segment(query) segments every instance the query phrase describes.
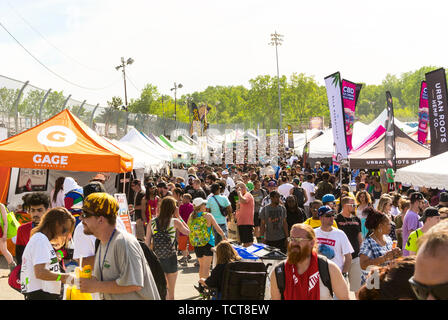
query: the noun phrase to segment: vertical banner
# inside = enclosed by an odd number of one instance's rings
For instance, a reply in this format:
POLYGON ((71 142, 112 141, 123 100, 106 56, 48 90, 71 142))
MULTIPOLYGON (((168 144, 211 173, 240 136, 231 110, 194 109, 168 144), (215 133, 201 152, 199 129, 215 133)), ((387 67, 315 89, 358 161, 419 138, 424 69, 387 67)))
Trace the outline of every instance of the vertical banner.
POLYGON ((258 156, 258 160, 261 164, 265 164, 266 163, 267 155, 267 146, 266 129, 258 129, 257 135, 259 140, 258 141, 257 152, 258 156))
POLYGON ((234 131, 230 129, 226 129, 225 131, 224 148, 225 155, 224 160, 226 165, 235 163, 234 162, 234 155, 233 150, 235 138, 234 131))
POLYGON ((344 118, 343 109, 342 95, 340 74, 341 73, 337 72, 325 78, 325 82, 330 113, 331 124, 333 132, 334 141, 336 145, 335 152, 336 158, 347 159, 348 154, 347 149, 344 118))
POLYGON ((386 168, 392 168, 395 172, 396 168, 396 163, 395 140, 395 131, 394 118, 393 103, 392 97, 389 91, 386 92, 387 108, 386 130, 385 137, 385 154, 386 168))
POLYGON ((431 145, 431 156, 435 156, 448 150, 448 141, 447 136, 448 126, 447 121, 448 117, 447 102, 447 91, 445 70, 442 68, 425 74, 427 86, 428 100, 430 127, 431 145))
POLYGON ((271 161, 271 165, 278 166, 279 150, 278 151, 279 145, 279 130, 275 129, 271 129, 270 131, 269 140, 269 157, 271 161))
POLYGON ((353 148, 352 141, 353 129, 355 117, 355 113, 356 105, 362 85, 351 82, 344 79, 342 81, 342 96, 344 112, 344 117, 346 137, 346 142, 349 153, 353 148))
POLYGON ((428 98, 427 85, 425 81, 422 81, 421 84, 420 96, 419 105, 418 120, 419 118, 418 127, 418 143, 425 144, 427 139, 429 120, 429 109, 428 98))
POLYGON ((288 148, 293 149, 294 149, 294 144, 293 131, 291 125, 288 125, 288 148))
POLYGON ((119 216, 120 217, 124 224, 128 232, 135 235, 134 229, 133 229, 131 221, 129 214, 129 209, 126 194, 122 193, 118 193, 114 194, 114 196, 117 201, 119 205, 118 217, 119 216))
POLYGON ((199 135, 200 129, 200 124, 199 111, 197 106, 193 101, 192 104, 192 108, 191 106, 193 116, 192 121, 190 128, 190 136, 193 136, 194 134, 199 135))

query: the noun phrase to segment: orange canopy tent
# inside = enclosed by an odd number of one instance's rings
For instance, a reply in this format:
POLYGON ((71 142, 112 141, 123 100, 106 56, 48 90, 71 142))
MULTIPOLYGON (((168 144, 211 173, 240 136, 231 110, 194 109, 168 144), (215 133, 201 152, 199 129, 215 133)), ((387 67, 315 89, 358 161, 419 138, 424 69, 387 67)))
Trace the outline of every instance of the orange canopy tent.
POLYGON ((95 171, 120 173, 132 171, 133 167, 133 157, 119 149, 97 134, 69 111, 65 109, 48 120, 28 130, 0 142, 0 167, 8 167, 76 171, 95 171))

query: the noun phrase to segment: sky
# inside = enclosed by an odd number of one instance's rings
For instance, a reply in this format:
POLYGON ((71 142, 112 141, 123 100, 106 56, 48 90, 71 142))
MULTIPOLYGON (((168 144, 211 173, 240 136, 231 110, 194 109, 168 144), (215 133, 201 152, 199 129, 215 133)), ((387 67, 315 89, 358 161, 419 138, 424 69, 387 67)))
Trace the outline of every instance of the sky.
POLYGON ((426 66, 444 67, 446 59, 446 16, 448 2, 431 0, 421 1, 407 0, 346 1, 230 0, 222 1, 204 0, 0 0, 0 22, 35 58, 31 57, 4 29, 0 27, 0 75, 25 82, 29 80, 36 87, 61 91, 79 101, 87 100, 88 104, 105 106, 112 96, 125 96, 122 72, 115 69, 121 62, 121 57, 134 59, 134 63, 126 67, 128 100, 137 99, 146 84, 156 85, 161 94, 175 96, 171 89, 175 82, 184 86, 176 92, 178 96, 203 90, 210 86, 242 85, 249 88, 249 80, 259 75, 269 74, 273 76, 277 75, 275 48, 269 45, 272 32, 276 32, 284 36, 282 45, 278 47, 280 74, 288 77, 295 73, 304 73, 323 85, 325 77, 337 71, 347 80, 379 85, 387 74, 399 75, 426 66))

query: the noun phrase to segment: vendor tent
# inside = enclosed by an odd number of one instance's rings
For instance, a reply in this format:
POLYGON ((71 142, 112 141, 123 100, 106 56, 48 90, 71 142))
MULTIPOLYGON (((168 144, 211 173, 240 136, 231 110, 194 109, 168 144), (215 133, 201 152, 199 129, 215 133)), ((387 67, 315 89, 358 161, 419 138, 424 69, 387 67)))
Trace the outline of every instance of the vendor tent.
MULTIPOLYGON (((385 132, 374 141, 367 146, 350 154, 349 155, 350 168, 354 169, 358 168, 369 169, 386 168, 385 159, 385 132)), ((421 161, 430 157, 430 150, 424 146, 421 145, 406 134, 396 126, 395 129, 396 164, 398 168, 402 167, 421 161)))
POLYGON ((415 186, 422 187, 444 189, 448 189, 448 170, 445 169, 448 162, 448 152, 443 153, 425 160, 403 168, 397 170, 395 177, 395 181, 415 186))
POLYGON ((154 157, 162 161, 172 161, 173 159, 171 152, 162 147, 156 143, 149 139, 142 133, 135 129, 130 129, 126 135, 119 140, 121 142, 126 142, 140 149, 141 149, 147 153, 149 152, 154 157))
POLYGON ((0 166, 35 169, 45 169, 75 171, 96 171, 121 173, 131 171, 133 167, 133 160, 132 156, 119 149, 101 137, 70 112, 66 109, 48 120, 28 130, 0 142, 0 166))

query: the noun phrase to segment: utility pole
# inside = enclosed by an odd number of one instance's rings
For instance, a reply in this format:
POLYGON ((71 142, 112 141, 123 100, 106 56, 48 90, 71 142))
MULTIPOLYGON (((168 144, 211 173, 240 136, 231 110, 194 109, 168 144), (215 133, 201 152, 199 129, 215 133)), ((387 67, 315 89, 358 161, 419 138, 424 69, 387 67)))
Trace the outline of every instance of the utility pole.
POLYGON ((271 40, 270 45, 275 46, 276 54, 277 73, 278 87, 279 110, 279 130, 283 130, 282 123, 282 116, 281 95, 280 88, 279 73, 278 52, 278 46, 282 44, 283 39, 283 35, 277 34, 276 30, 275 33, 271 35, 271 40))
POLYGON ((116 70, 118 70, 121 68, 122 68, 124 84, 125 105, 126 115, 126 124, 125 133, 127 133, 128 121, 128 108, 127 95, 126 80, 126 76, 125 69, 126 65, 129 65, 133 63, 135 61, 131 58, 129 58, 125 61, 124 57, 121 57, 121 65, 115 67, 116 70))

